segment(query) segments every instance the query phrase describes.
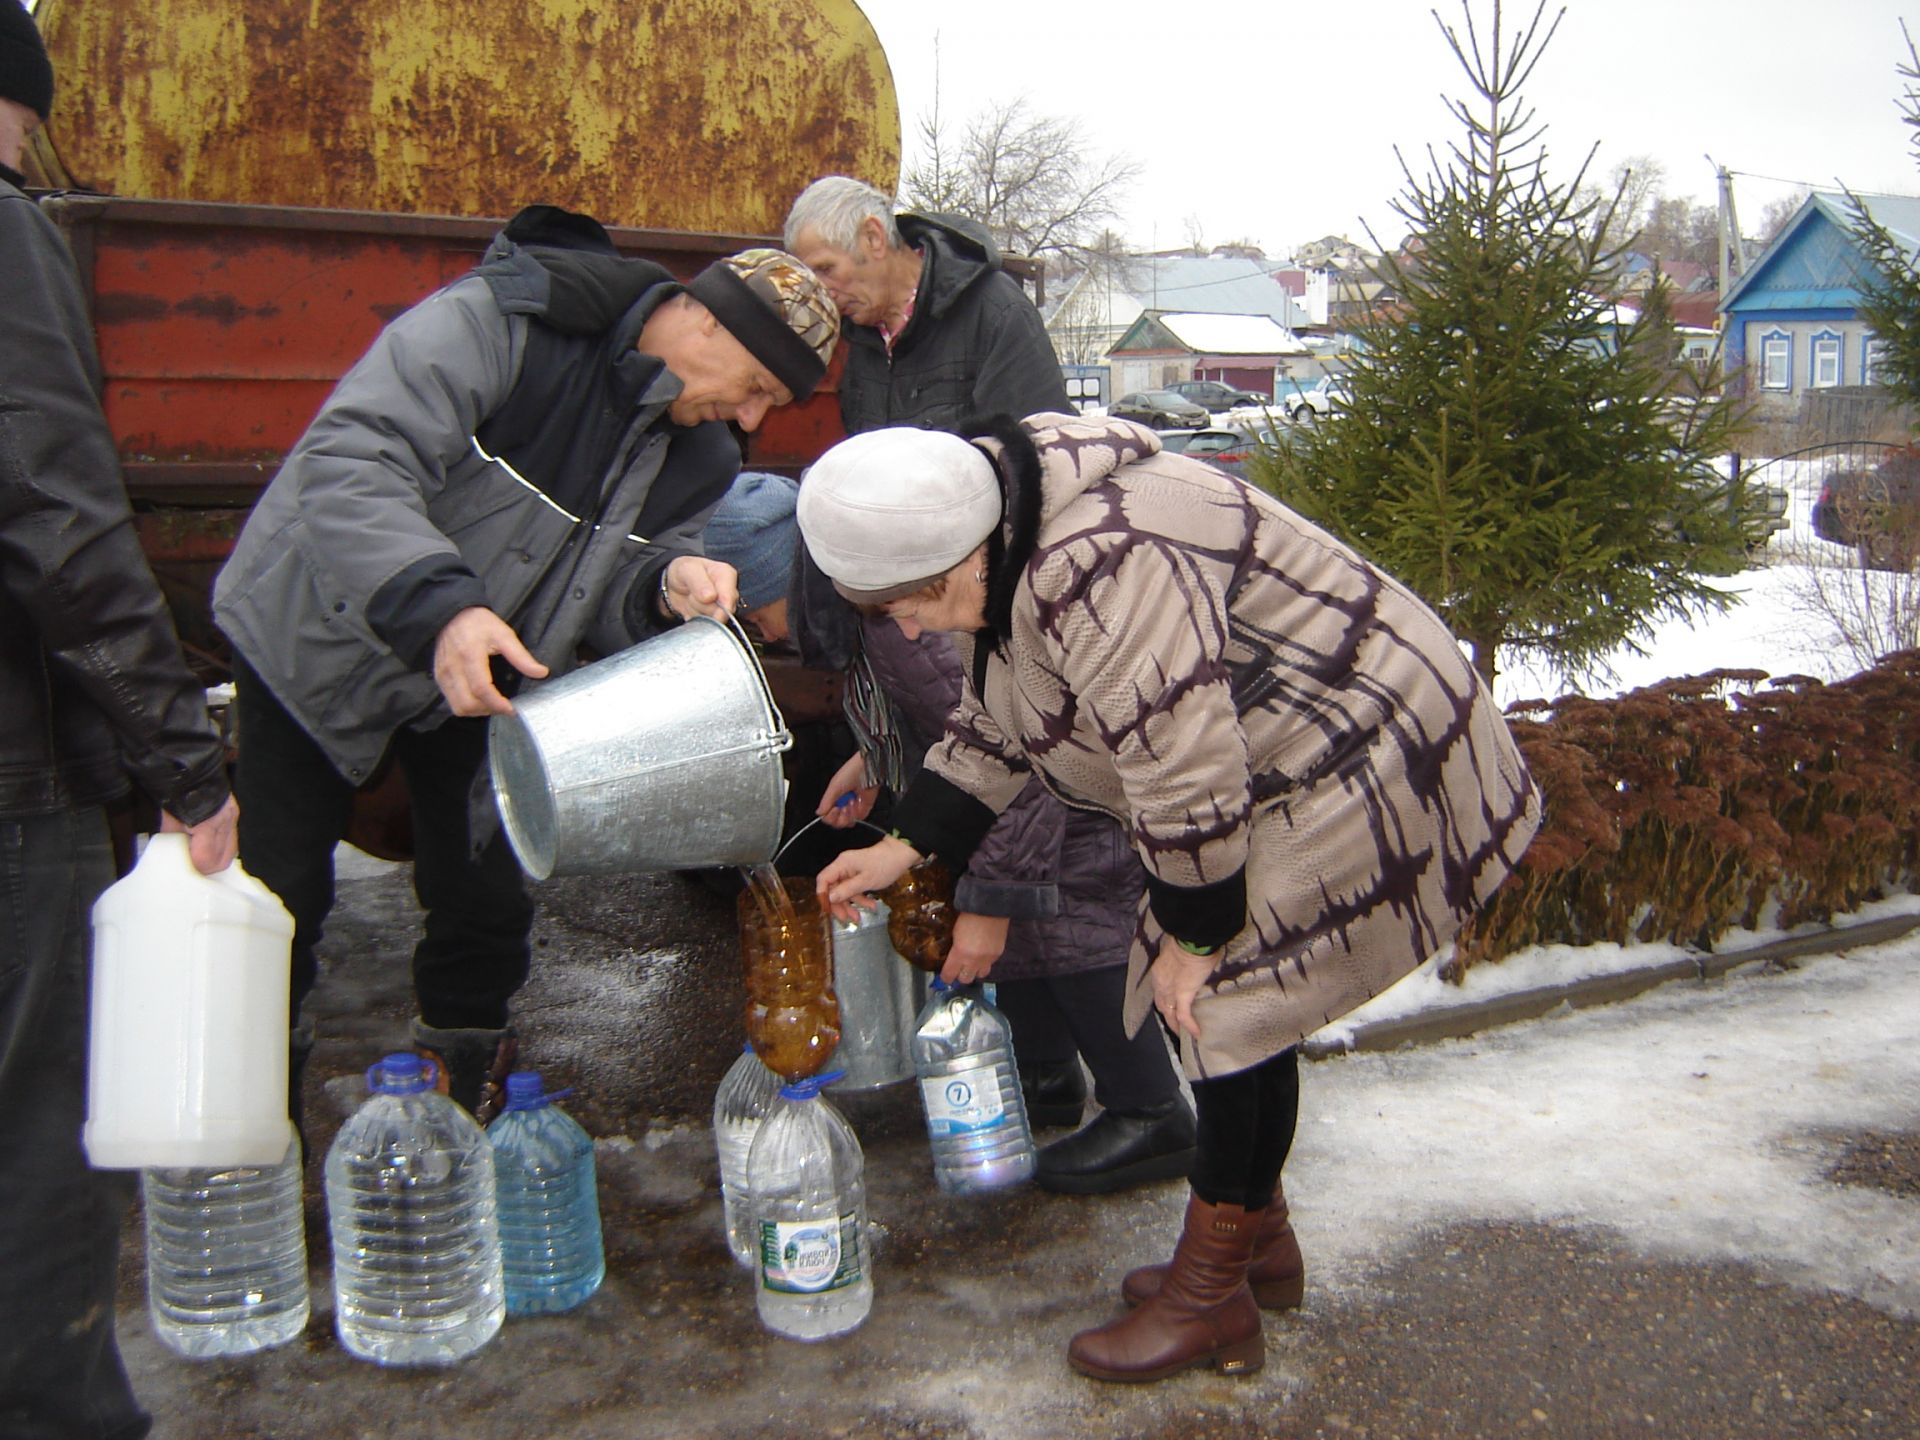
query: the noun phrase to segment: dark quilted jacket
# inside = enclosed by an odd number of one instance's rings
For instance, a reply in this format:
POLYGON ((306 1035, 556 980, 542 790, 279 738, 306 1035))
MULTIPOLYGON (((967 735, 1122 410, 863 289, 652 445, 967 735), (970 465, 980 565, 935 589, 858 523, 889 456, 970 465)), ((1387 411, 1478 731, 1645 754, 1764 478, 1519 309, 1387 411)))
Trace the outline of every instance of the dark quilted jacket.
MULTIPOLYGON (((1013 917, 1006 950, 992 972, 996 982, 1075 973, 1127 963, 1145 873, 1118 823, 1105 815, 1070 808, 1051 796, 1036 777, 998 819, 970 860, 956 897, 963 911, 1013 917)), ((961 664, 949 639, 935 634, 910 641, 890 620, 871 618, 863 622, 863 641, 877 679, 912 732, 904 738, 910 772, 917 772, 927 749, 943 735, 946 717, 962 692, 961 664)))

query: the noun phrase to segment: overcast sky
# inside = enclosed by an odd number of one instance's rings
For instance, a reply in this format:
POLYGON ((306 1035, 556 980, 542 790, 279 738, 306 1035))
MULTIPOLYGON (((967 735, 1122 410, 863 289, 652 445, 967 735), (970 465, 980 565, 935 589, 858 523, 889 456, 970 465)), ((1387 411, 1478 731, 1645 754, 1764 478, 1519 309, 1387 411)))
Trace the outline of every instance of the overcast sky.
MULTIPOLYGON (((1461 29, 1459 0, 1352 0, 1310 6, 1293 0, 1085 5, 1052 0, 970 0, 960 7, 921 0, 857 0, 879 35, 894 72, 910 156, 920 118, 933 107, 935 34, 939 35, 942 110, 954 123, 992 102, 1023 95, 1041 112, 1080 117, 1095 149, 1133 159, 1143 167, 1125 208, 1124 234, 1140 247, 1182 245, 1194 215, 1208 244, 1251 238, 1276 257, 1330 232, 1361 239, 1363 218, 1390 244, 1406 229, 1388 207, 1406 189, 1393 147, 1424 172, 1427 147, 1461 135, 1441 97, 1470 92, 1431 12, 1461 29)), ((1838 178, 1858 190, 1920 193, 1897 108, 1902 17, 1920 37, 1920 0, 1567 0, 1559 30, 1524 94, 1548 128, 1553 165, 1567 175, 1596 143, 1600 176, 1631 156, 1652 155, 1666 167, 1665 193, 1714 201, 1713 161, 1732 169, 1742 228, 1752 234, 1766 204, 1801 182, 1830 189, 1838 178)), ((1507 2, 1508 32, 1532 15, 1532 4, 1507 2)), ((1474 0, 1476 25, 1492 14, 1492 0, 1474 0)))

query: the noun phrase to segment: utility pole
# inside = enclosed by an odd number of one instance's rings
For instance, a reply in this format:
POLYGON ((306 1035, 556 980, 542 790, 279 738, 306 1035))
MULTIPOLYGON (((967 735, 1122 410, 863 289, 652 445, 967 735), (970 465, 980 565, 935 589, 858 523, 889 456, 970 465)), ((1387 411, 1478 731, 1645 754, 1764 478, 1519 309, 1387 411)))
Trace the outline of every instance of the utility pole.
POLYGON ((1716 266, 1719 298, 1724 301, 1733 281, 1744 268, 1744 254, 1731 180, 1731 173, 1725 166, 1716 166, 1718 185, 1718 237, 1716 266))

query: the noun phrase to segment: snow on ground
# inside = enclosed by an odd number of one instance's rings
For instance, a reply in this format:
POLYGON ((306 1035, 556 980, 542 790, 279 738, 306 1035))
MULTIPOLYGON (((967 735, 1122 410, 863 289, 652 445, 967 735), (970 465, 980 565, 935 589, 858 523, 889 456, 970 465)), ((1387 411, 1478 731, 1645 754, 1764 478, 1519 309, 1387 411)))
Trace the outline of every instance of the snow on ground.
POLYGON ((1287 1173, 1297 1224, 1321 1284, 1360 1291, 1431 1227, 1477 1220, 1590 1225, 1645 1253, 1667 1258, 1756 1264, 1796 1284, 1838 1290, 1896 1314, 1920 1316, 1920 1207, 1883 1191, 1833 1184, 1823 1174, 1860 1130, 1911 1131, 1920 1087, 1920 934, 1865 950, 1815 957, 1789 973, 1742 968, 1710 986, 1673 984, 1617 1005, 1558 1015, 1463 1040, 1312 1065, 1303 1072, 1299 1133, 1287 1173))

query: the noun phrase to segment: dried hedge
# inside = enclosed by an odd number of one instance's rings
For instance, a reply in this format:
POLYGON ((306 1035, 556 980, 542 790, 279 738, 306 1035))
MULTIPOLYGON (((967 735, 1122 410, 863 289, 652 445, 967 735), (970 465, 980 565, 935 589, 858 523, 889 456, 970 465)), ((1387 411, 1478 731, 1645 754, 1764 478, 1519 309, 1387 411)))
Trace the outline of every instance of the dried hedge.
POLYGON ((1450 976, 1531 945, 1665 940, 1709 950, 1730 928, 1821 921, 1892 893, 1920 888, 1920 653, 1903 650, 1849 680, 1828 685, 1803 675, 1771 679, 1762 671, 1721 671, 1666 682, 1609 701, 1575 697, 1510 706, 1508 720, 1545 796, 1545 823, 1514 873, 1460 937, 1450 976))

